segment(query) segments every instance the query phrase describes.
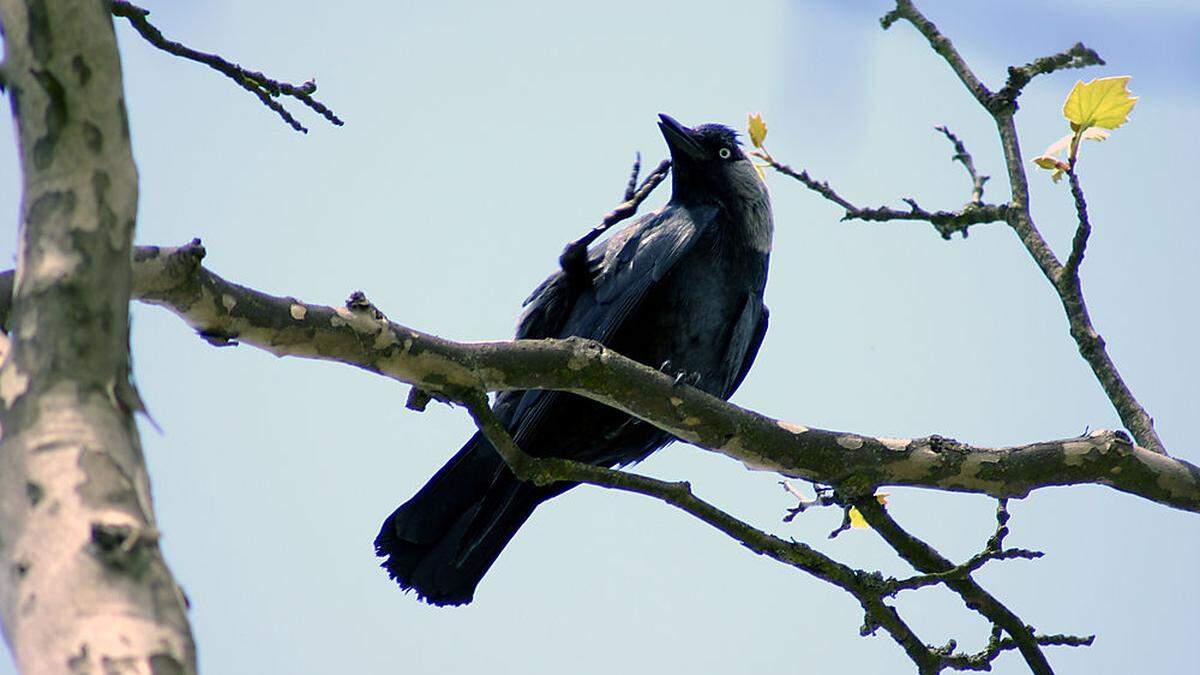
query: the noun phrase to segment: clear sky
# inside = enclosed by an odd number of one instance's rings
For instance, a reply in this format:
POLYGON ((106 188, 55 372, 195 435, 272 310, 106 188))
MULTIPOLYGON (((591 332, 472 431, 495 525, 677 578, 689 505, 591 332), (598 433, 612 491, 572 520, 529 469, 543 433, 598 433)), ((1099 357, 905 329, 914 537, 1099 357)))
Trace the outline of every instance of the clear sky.
MULTIPOLYGON (((368 7, 299 0, 289 2, 150 3, 152 18, 168 36, 297 83, 316 76, 322 98, 348 122, 338 130, 301 111, 312 133, 301 137, 226 78, 151 49, 125 24, 118 24, 141 191, 138 243, 165 245, 203 238, 212 270, 254 288, 334 305, 359 288, 395 320, 451 339, 486 340, 510 337, 521 299, 554 267, 559 250, 617 203, 635 149, 652 165, 665 154, 654 114, 743 126, 747 111, 762 111, 775 157, 814 173, 860 204, 876 205, 913 195, 927 208, 959 208, 970 185, 934 126, 946 123, 968 143, 995 202, 1008 199, 997 139, 989 120, 910 26, 877 27, 888 2, 377 3, 368 7)), ((143 426, 166 556, 188 595, 203 671, 222 674, 429 673, 906 673, 913 669, 889 637, 860 638, 861 611, 849 596, 748 551, 657 501, 584 487, 541 508, 491 570, 470 607, 437 610, 399 592, 377 566, 370 544, 383 517, 413 493, 471 432, 466 414, 439 405, 420 415, 404 409, 405 387, 345 366, 274 358, 253 348, 213 349, 161 309, 139 306, 133 311, 136 377, 163 434, 143 426)), ((839 209, 782 177, 771 176, 777 231, 768 292, 772 330, 736 402, 807 425, 890 436, 945 435, 980 444, 1014 444, 1118 425, 1116 417, 1070 339, 1057 299, 1009 229, 993 224, 946 243, 928 225, 839 223, 839 209)), ((1082 275, 1095 324, 1174 455, 1200 462, 1196 192, 1200 100, 1200 10, 1192 2, 922 2, 917 4, 951 37, 987 84, 1000 86, 1006 68, 1084 41, 1110 62, 1083 76, 1130 74, 1139 102, 1130 124, 1085 151, 1080 170, 1096 227, 1082 275)), ((1100 487, 1045 490, 1013 505, 1011 544, 1046 550, 1045 559, 994 564, 978 577, 1038 630, 1100 635, 1092 649, 1049 649, 1059 673, 1182 673, 1193 667, 1200 616, 1200 518, 1100 487)), ((839 514, 822 511, 780 523, 791 502, 769 474, 749 472, 733 461, 677 443, 636 468, 659 477, 691 480, 701 495, 767 529, 805 541, 847 562, 897 575, 909 572, 875 535, 857 531, 825 541, 839 514)), ((992 531, 993 502, 981 497, 893 489, 892 512, 901 522, 958 560, 978 550, 992 531)), ((900 606, 926 641, 980 648, 988 628, 944 591, 902 597, 900 606)), ((1026 90, 1018 118, 1026 158, 1067 132, 1059 108, 1078 71, 1038 79, 1026 90)), ((1032 197, 1037 224, 1062 256, 1074 227, 1068 191, 1035 173, 1032 197)), ((19 196, 15 149, 0 144, 0 207, 16 222, 19 196)), ((12 261, 14 226, 0 242, 2 259, 12 261)), ((995 672, 1022 672, 1018 658, 1007 655, 995 672)))

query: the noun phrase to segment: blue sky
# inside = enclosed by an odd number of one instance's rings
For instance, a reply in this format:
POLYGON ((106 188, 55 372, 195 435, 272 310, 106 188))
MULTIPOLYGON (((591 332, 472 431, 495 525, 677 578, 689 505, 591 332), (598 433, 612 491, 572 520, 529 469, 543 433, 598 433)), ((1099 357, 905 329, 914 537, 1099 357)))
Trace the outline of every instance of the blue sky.
MULTIPOLYGON (((141 190, 138 243, 171 245, 202 237, 210 268, 241 284, 331 305, 360 289, 396 321, 457 340, 510 337, 521 299, 554 267, 558 252, 617 202, 635 149, 651 164, 664 154, 654 114, 743 126, 747 111, 764 113, 774 156, 830 182, 855 203, 877 205, 913 195, 927 208, 956 208, 968 199, 969 182, 933 126, 946 123, 968 143, 995 202, 1008 198, 995 129, 945 66, 906 23, 879 30, 887 2, 609 3, 390 3, 349 13, 335 3, 149 3, 166 35, 295 82, 316 76, 321 95, 348 123, 337 130, 301 112, 312 133, 300 137, 227 79, 149 48, 126 25, 118 25, 141 190)), ((138 306, 133 313, 137 379, 163 433, 143 428, 166 555, 190 598, 202 669, 211 673, 411 673, 806 672, 912 672, 900 650, 887 637, 859 638, 861 612, 848 596, 762 558, 653 500, 581 488, 541 508, 493 568, 470 607, 439 611, 397 591, 377 567, 369 545, 382 518, 420 486, 471 431, 465 413, 436 405, 420 416, 403 408, 405 388, 347 367, 273 358, 247 347, 213 350, 163 310, 138 306)), ((767 298, 773 322, 758 362, 735 401, 807 425, 892 436, 946 435, 981 444, 1014 444, 1117 425, 1116 416, 1075 349, 1052 291, 1007 227, 986 225, 948 243, 922 224, 841 224, 839 209, 782 177, 771 176, 777 231, 767 298)), ((1195 349, 1199 241, 1193 206, 1200 115, 1200 11, 1188 2, 918 2, 993 88, 1007 68, 1083 41, 1109 60, 1106 67, 1040 78, 1027 88, 1018 118, 1026 158, 1067 132, 1059 108, 1076 77, 1129 74, 1140 101, 1128 125, 1087 150, 1079 167, 1096 228, 1082 274, 1093 317, 1114 358, 1175 455, 1199 462, 1200 358, 1195 349)), ((1046 550, 1044 560, 996 564, 980 579, 1038 629, 1100 635, 1094 648, 1049 651, 1058 673, 1182 672, 1194 666, 1192 645, 1200 624, 1200 519, 1100 487, 1045 490, 1013 505, 1012 544, 1046 550)), ((636 468, 657 477, 690 479, 701 495, 767 529, 805 541, 847 562, 901 576, 908 571, 869 531, 824 540, 839 516, 820 512, 780 523, 789 502, 772 477, 685 445, 673 445, 636 468)), ((969 557, 991 534, 993 501, 973 496, 893 489, 892 514, 953 558, 969 557)), ((978 649, 988 630, 950 594, 931 590, 898 601, 923 638, 978 649)), ((1034 218, 1062 256, 1075 225, 1066 187, 1031 174, 1034 218)), ((0 147, 0 203, 15 221, 19 196, 15 149, 0 147)), ((995 672, 1022 672, 1018 658, 1008 656, 995 672)), ((13 236, 0 249, 12 260, 13 236)))

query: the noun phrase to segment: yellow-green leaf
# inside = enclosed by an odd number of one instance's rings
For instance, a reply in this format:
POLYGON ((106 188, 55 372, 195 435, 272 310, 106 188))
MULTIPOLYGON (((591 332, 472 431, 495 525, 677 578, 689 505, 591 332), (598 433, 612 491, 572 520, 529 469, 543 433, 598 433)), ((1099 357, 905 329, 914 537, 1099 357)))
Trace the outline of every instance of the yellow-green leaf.
POLYGON ((1077 153, 1079 140, 1093 140, 1098 142, 1106 140, 1110 136, 1110 132, 1097 128, 1087 128, 1080 132, 1065 135, 1047 147, 1043 154, 1031 159, 1035 164, 1041 168, 1052 171, 1051 177, 1054 182, 1060 181, 1064 173, 1070 168, 1068 163, 1061 155, 1066 152, 1074 145, 1077 153))
POLYGON ((1139 99, 1131 95, 1127 88, 1131 76, 1097 78, 1085 84, 1078 80, 1064 103, 1063 114, 1072 124, 1072 129, 1087 129, 1091 127, 1101 127, 1107 129, 1115 129, 1128 121, 1128 115, 1139 99))
POLYGON ((763 142, 767 133, 767 127, 760 112, 748 115, 748 129, 751 142, 754 147, 759 148, 763 148, 763 142))
MULTIPOLYGON (((870 527, 859 510, 855 507, 851 507, 848 513, 851 528, 861 529, 870 527)), ((881 493, 875 493, 875 497, 879 504, 883 505, 887 505, 887 499, 890 493, 881 493)))
POLYGON ((849 513, 850 525, 852 528, 859 529, 868 528, 869 526, 862 515, 856 507, 851 507, 849 513))

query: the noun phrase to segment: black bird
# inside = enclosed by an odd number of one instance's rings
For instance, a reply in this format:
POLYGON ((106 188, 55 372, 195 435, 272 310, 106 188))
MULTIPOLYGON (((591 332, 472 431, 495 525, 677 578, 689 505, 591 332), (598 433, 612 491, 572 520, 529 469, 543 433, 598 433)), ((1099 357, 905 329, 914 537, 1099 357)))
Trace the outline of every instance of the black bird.
MULTIPOLYGON (((768 313, 763 301, 773 231, 772 214, 766 187, 730 128, 712 123, 689 129, 667 115, 660 115, 659 127, 669 147, 672 161, 672 197, 664 207, 626 226, 588 252, 586 271, 553 273, 529 297, 515 334, 519 338, 557 338, 576 336, 594 339, 636 361, 684 375, 707 393, 727 399, 741 383, 755 357, 767 327, 768 313)), ((515 533, 541 503, 575 486, 574 482, 539 486, 518 481, 489 442, 477 432, 428 483, 386 519, 375 542, 376 554, 388 559, 381 565, 402 588, 415 590, 420 598, 438 606, 470 603, 478 583, 515 533)), ((671 435, 619 411, 574 394, 533 390, 502 392, 493 408, 521 448, 533 456, 558 456, 606 467, 637 462, 674 439, 671 435)))

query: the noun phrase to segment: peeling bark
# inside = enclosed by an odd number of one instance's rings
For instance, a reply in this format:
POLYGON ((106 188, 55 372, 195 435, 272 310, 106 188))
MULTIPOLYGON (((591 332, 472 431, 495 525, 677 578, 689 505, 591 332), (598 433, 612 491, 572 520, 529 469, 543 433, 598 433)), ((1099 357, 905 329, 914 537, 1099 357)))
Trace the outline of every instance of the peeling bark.
POLYGON ((170 575, 158 547, 148 479, 133 416, 141 406, 130 380, 128 307, 137 183, 124 109, 120 62, 107 4, 93 0, 0 0, 0 16, 6 37, 5 79, 18 128, 24 184, 16 275, 2 289, 11 308, 0 376, 0 565, 0 619, 21 673, 195 673, 194 648, 181 594, 170 575))

